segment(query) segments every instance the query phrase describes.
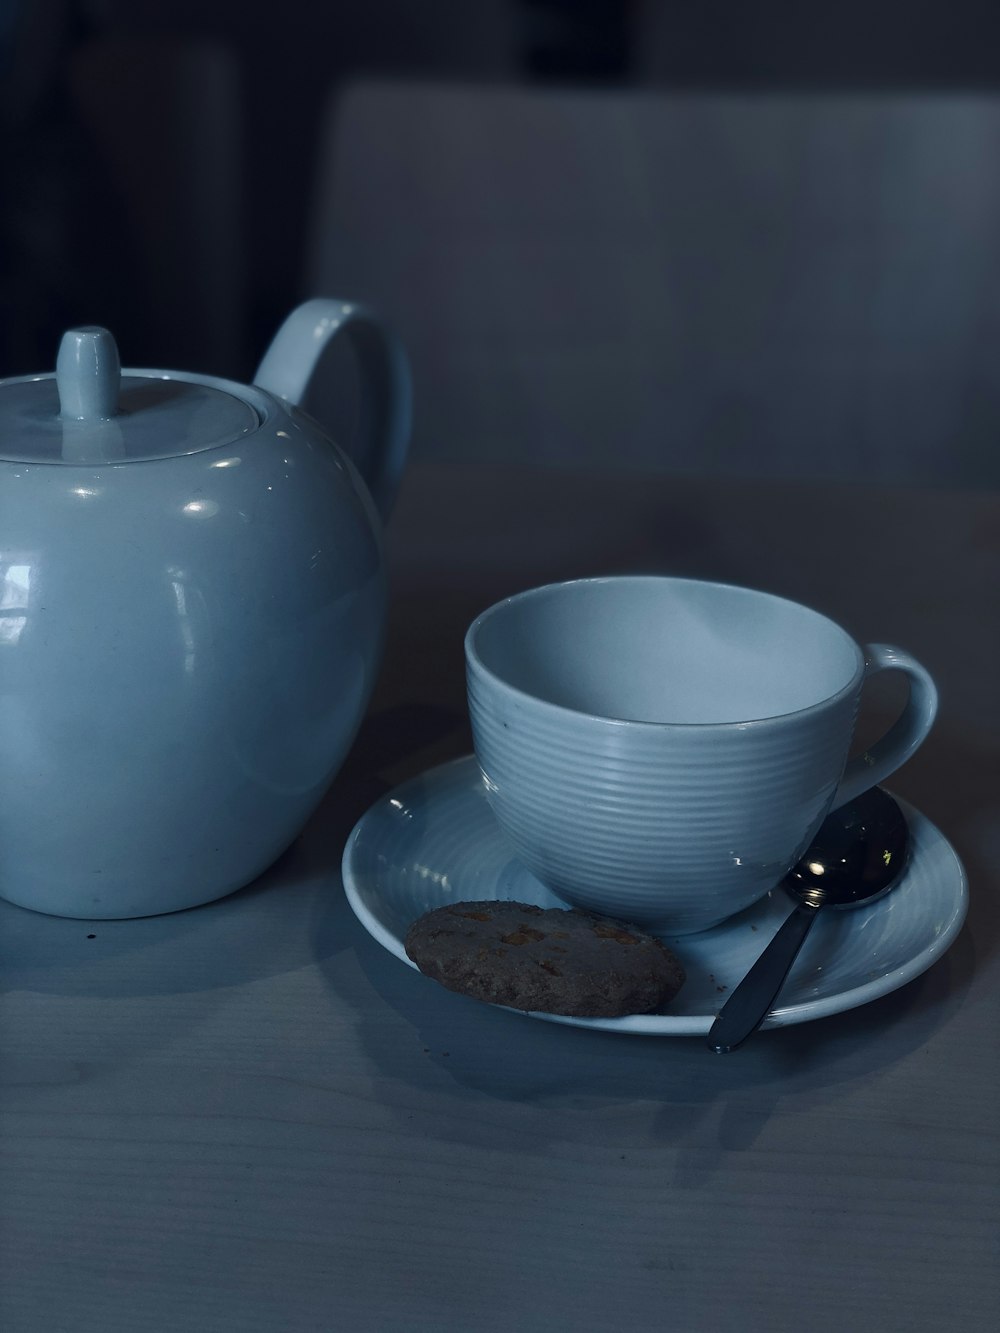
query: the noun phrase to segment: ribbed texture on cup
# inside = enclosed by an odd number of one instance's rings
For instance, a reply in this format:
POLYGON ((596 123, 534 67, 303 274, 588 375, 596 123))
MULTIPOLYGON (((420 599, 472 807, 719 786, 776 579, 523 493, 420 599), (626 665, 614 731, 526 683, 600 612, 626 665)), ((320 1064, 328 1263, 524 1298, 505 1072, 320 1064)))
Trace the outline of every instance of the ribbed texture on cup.
POLYGON ((843 697, 808 713, 746 724, 692 726, 622 723, 557 708, 509 689, 472 662, 468 670, 468 699, 475 748, 496 818, 517 855, 534 874, 567 901, 678 934, 705 929, 750 905, 772 888, 803 851, 826 812, 846 760, 857 705, 856 696, 843 697))

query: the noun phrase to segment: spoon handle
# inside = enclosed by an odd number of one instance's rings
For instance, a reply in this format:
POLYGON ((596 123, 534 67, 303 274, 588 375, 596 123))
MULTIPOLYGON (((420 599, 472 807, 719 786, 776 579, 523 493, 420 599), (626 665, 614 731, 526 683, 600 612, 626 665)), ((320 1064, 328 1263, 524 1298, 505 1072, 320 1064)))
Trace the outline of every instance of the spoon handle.
POLYGON ((805 939, 820 909, 801 902, 792 911, 743 979, 728 998, 718 1014, 708 1035, 708 1047, 718 1053, 726 1053, 735 1049, 760 1026, 770 1010, 805 939))

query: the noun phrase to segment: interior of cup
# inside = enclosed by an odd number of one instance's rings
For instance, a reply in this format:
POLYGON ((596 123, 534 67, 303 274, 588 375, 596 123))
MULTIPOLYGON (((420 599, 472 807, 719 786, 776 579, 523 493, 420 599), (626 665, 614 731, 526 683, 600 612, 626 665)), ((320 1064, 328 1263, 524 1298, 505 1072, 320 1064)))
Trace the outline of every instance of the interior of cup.
POLYGON ((504 684, 555 706, 623 721, 701 724, 759 720, 796 712, 816 705, 848 688, 864 668, 859 648, 839 626, 811 609, 772 595, 728 585, 658 577, 618 577, 552 585, 515 596, 485 612, 469 631, 469 652, 484 669, 504 684))

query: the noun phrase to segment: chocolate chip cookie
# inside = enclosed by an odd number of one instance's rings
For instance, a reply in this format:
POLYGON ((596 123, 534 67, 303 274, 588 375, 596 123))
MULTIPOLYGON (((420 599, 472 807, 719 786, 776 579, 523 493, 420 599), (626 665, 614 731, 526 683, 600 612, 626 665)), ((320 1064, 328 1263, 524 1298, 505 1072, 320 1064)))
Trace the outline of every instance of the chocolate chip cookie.
POLYGON ((684 982, 684 971, 678 959, 658 940, 627 923, 575 909, 548 909, 511 901, 467 901, 441 907, 423 915, 410 928, 404 940, 406 952, 421 971, 449 989, 488 1002, 519 1009, 582 1017, 613 1017, 653 1011, 671 1000, 684 982))

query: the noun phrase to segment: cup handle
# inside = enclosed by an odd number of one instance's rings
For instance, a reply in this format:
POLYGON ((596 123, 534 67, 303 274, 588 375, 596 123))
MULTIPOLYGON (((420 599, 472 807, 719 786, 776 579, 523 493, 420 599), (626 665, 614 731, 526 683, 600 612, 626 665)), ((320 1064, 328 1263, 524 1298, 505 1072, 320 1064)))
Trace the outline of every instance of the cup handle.
POLYGON ((365 306, 322 297, 307 301, 292 311, 275 335, 256 372, 254 384, 295 406, 302 402, 324 349, 339 332, 347 334, 360 371, 362 392, 371 409, 371 446, 359 468, 383 521, 391 510, 407 453, 412 421, 412 385, 408 360, 400 341, 376 315, 365 306))
POLYGON ((924 667, 905 651, 890 645, 870 644, 865 647, 865 679, 884 670, 900 670, 908 677, 909 697, 901 715, 884 736, 863 753, 851 759, 836 790, 831 809, 840 807, 882 781, 905 763, 920 746, 930 731, 937 713, 938 695, 934 681, 924 667))

